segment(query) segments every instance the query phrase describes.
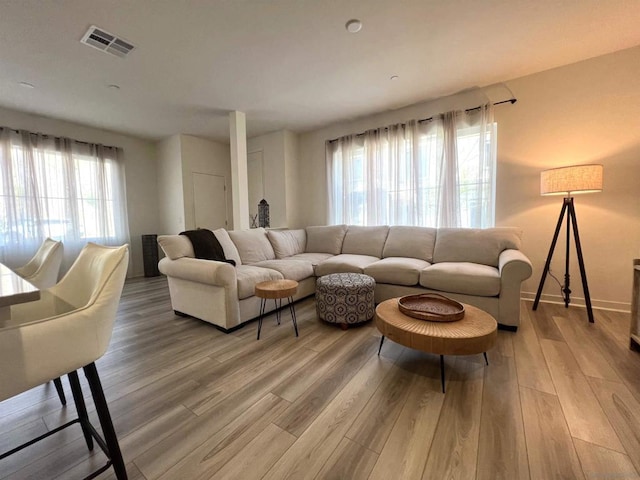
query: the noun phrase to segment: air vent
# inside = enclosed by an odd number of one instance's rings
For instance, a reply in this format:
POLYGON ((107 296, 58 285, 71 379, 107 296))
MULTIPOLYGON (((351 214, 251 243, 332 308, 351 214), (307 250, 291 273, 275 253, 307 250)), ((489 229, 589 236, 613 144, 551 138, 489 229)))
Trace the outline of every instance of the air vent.
POLYGON ((91 26, 80 41, 82 43, 118 57, 123 58, 127 56, 135 47, 129 43, 118 37, 94 26, 91 26))

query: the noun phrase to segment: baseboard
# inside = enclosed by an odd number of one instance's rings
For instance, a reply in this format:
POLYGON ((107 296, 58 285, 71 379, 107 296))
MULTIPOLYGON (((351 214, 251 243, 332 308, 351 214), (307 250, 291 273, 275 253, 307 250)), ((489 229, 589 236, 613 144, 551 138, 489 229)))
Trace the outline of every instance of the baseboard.
MULTIPOLYGON (((591 301, 593 309, 612 311, 627 313, 631 313, 631 303, 623 302, 616 302, 594 299, 592 297, 591 301)), ((564 301, 562 295, 542 294, 540 300, 540 301, 544 303, 559 304, 564 305, 564 301)), ((583 297, 571 297, 570 305, 583 308, 586 308, 585 301, 583 297)), ((534 301, 536 294, 532 292, 521 292, 521 299, 527 301, 534 301)))

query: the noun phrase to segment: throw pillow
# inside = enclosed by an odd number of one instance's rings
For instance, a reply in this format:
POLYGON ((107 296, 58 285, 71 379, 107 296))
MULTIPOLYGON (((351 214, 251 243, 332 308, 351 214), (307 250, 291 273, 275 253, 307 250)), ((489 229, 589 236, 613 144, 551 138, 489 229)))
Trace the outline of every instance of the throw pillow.
POLYGON ((341 253, 342 246, 345 234, 347 230, 347 225, 332 225, 330 226, 310 226, 305 228, 307 237, 305 252, 312 253, 327 253, 337 255, 341 253))
POLYGON ((296 230, 286 230, 282 231, 270 230, 266 232, 275 254, 278 259, 289 257, 297 254, 304 253, 306 241, 306 233, 304 229, 300 229, 296 230))
POLYGON ((261 227, 248 230, 236 230, 228 232, 231 239, 238 251, 243 264, 248 265, 266 260, 272 260, 276 258, 273 248, 267 237, 266 230, 261 227))
POLYGON ((166 256, 172 260, 176 260, 183 257, 195 258, 192 244, 187 237, 178 235, 159 235, 157 239, 158 243, 161 247, 166 256))
POLYGON ((227 230, 223 228, 220 228, 213 231, 214 234, 222 247, 224 252, 225 258, 232 259, 236 262, 236 266, 242 264, 238 250, 235 245, 231 239, 227 230))

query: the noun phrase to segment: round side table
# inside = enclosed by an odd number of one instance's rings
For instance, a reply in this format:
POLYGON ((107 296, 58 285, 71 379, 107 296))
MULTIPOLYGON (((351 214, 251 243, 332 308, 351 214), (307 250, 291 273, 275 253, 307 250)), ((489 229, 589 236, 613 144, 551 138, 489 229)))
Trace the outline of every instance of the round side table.
POLYGON ((295 308, 293 304, 293 296, 297 293, 298 281, 283 279, 285 280, 273 280, 261 282, 255 285, 255 295, 261 299, 259 321, 258 325, 257 340, 259 340, 267 300, 273 299, 275 303, 277 324, 280 325, 281 317, 282 298, 287 298, 296 337, 298 336, 297 321, 295 312, 295 308))

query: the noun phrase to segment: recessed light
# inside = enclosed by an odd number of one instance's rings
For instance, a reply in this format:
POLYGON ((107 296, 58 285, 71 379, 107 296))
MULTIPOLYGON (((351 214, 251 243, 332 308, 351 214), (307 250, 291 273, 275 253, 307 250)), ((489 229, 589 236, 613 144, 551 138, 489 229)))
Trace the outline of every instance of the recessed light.
POLYGON ((390 78, 390 80, 394 81, 399 79, 399 76, 397 75, 392 75, 390 78))
POLYGON ((36 87, 32 84, 27 82, 19 82, 19 85, 22 87, 30 89, 34 89, 36 87))
POLYGON ((362 22, 359 20, 355 19, 351 19, 346 23, 345 27, 347 31, 351 33, 355 33, 359 32, 362 28, 362 22))
POLYGON ((111 84, 106 87, 112 90, 120 90, 120 86, 115 84, 111 84))

